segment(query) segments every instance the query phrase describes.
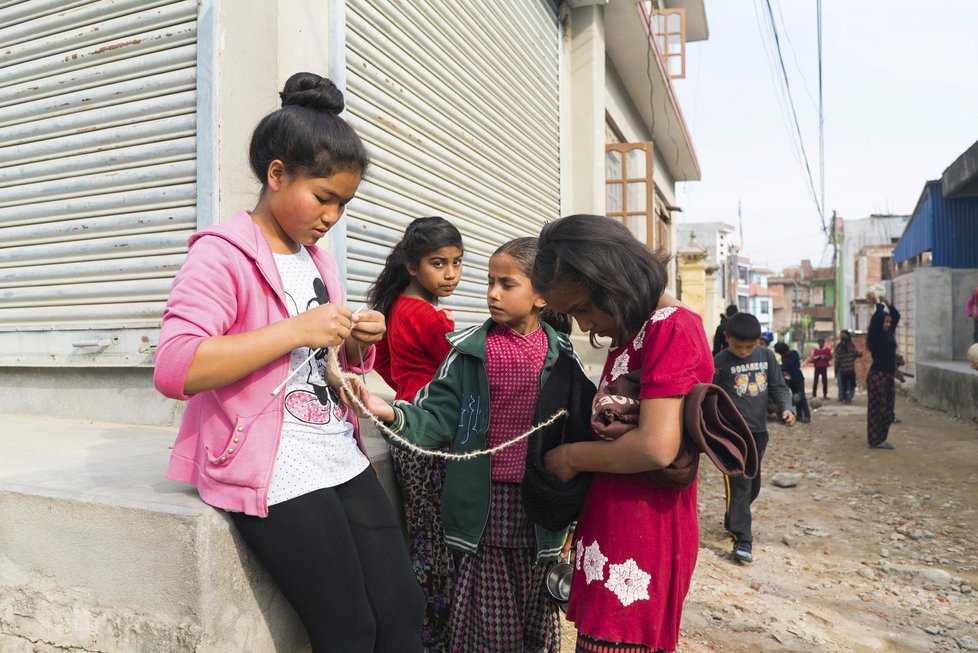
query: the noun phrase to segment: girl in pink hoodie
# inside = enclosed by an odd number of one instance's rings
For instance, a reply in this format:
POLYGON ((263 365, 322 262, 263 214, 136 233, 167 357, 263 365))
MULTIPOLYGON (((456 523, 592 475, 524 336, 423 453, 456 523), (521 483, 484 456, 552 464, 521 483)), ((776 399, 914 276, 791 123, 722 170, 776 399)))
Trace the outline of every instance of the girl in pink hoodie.
POLYGON ((337 223, 354 195, 370 160, 357 134, 339 115, 344 106, 343 95, 329 80, 310 73, 295 74, 285 83, 281 108, 265 117, 254 130, 249 153, 251 166, 262 187, 258 205, 226 223, 195 234, 165 310, 153 379, 165 396, 188 400, 167 473, 169 478, 194 484, 204 502, 227 511, 245 542, 266 567, 307 628, 313 651, 373 652, 420 651, 422 598, 396 517, 362 448, 356 418, 326 381, 326 348, 336 347, 341 368, 361 373, 373 365, 374 344, 386 332, 383 314, 372 310, 352 311, 344 306, 335 260, 315 244, 337 223))

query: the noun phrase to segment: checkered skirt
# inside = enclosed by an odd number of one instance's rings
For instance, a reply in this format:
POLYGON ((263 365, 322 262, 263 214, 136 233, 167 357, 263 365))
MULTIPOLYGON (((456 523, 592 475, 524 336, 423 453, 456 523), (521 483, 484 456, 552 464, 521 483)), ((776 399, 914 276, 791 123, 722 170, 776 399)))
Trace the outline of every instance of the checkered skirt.
POLYGON ((559 649, 559 621, 557 606, 547 598, 544 588, 546 566, 535 563, 535 544, 533 528, 522 506, 520 485, 507 483, 493 483, 489 518, 478 554, 462 556, 457 568, 451 618, 451 650, 455 653, 513 652, 518 653, 557 653, 559 649))

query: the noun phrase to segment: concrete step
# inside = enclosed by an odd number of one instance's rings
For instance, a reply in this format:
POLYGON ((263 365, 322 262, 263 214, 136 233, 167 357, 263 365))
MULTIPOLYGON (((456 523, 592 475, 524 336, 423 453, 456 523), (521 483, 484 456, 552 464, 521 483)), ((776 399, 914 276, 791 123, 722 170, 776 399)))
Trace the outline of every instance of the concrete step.
MULTIPOLYGON (((307 650, 307 637, 294 612, 239 538, 225 514, 202 503, 191 486, 166 480, 165 471, 176 429, 0 414, 0 587, 0 652, 19 653, 56 651, 242 653, 288 653, 307 650)), ((396 498, 386 444, 379 437, 366 437, 367 448, 389 495, 396 498)))

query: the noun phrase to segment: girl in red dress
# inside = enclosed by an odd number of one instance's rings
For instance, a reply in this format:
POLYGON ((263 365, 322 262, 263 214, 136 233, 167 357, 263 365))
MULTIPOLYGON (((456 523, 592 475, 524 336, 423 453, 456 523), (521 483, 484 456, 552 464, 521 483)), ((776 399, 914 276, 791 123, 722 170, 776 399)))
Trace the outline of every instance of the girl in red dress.
POLYGON ((654 484, 644 472, 664 468, 675 459, 681 441, 683 397, 698 383, 712 382, 713 361, 701 317, 665 293, 668 273, 659 257, 634 238, 623 224, 602 216, 574 215, 549 223, 541 232, 532 281, 552 309, 571 315, 583 331, 613 340, 600 381, 602 388, 622 375, 640 369, 640 416, 638 426, 614 441, 596 440, 558 446, 546 454, 545 466, 566 481, 583 472, 595 473, 574 534, 575 571, 567 613, 578 629, 577 652, 616 652, 672 651, 677 647, 682 608, 696 561, 699 540, 695 483, 682 490, 654 484))
MULTIPOLYGON (((380 275, 368 292, 367 300, 370 307, 384 314, 389 329, 377 347, 375 368, 394 391, 396 399, 410 401, 419 389, 429 382, 450 348, 446 335, 455 330, 451 312, 439 306, 440 301, 453 293, 461 277, 463 250, 462 237, 457 228, 442 217, 422 217, 411 221, 401 240, 392 250, 380 275)), ((441 499, 445 473, 445 463, 438 458, 421 456, 392 446, 391 456, 403 506, 414 570, 425 596, 426 612, 422 630, 422 639, 426 653, 448 652, 448 620, 454 570, 453 559, 445 543, 441 514, 441 499)))

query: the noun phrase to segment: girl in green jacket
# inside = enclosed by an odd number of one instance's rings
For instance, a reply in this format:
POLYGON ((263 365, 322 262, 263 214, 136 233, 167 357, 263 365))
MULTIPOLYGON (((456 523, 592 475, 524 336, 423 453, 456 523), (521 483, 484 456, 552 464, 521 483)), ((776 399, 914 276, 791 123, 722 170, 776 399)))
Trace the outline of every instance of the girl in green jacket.
MULTIPOLYGON (((557 558, 567 531, 550 531, 532 523, 523 507, 520 483, 524 474, 527 442, 519 437, 552 416, 538 414, 538 404, 553 405, 547 398, 548 388, 568 383, 544 385, 553 373, 577 377, 567 382, 588 383, 566 335, 570 325, 566 316, 547 316, 565 332, 560 332, 541 320, 546 304, 529 281, 536 250, 536 238, 520 238, 502 245, 489 260, 487 299, 491 319, 480 325, 449 334, 451 349, 431 382, 419 391, 412 403, 398 401, 391 405, 377 399, 366 398, 372 413, 387 423, 399 437, 427 450, 447 446, 456 455, 493 448, 514 440, 518 442, 492 454, 448 462, 442 507, 447 545, 461 554, 458 566, 451 613, 451 650, 456 652, 515 651, 559 651, 558 607, 547 598, 544 589, 545 564, 557 558), (573 357, 575 364, 554 366, 561 356, 573 357)), ((568 407, 576 417, 574 424, 586 423, 590 405, 582 414, 579 406, 568 407)))

